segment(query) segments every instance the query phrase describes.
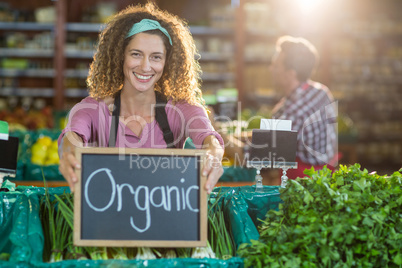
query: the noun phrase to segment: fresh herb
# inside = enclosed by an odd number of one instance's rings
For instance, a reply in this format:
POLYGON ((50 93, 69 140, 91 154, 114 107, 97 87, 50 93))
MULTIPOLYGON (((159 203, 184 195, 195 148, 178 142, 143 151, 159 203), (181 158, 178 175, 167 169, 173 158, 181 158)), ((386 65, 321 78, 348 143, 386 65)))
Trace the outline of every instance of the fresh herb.
POLYGON ((43 255, 44 260, 54 262, 63 260, 63 253, 67 245, 65 243, 71 235, 70 228, 62 213, 60 209, 57 208, 57 200, 51 198, 49 192, 48 188, 45 189, 45 194, 41 201, 41 214, 40 214, 42 225, 44 232, 44 239, 45 239, 43 255))
POLYGON ((376 267, 402 267, 402 189, 402 176, 400 172, 396 172, 389 176, 382 176, 360 169, 359 163, 349 167, 340 166, 339 170, 333 173, 327 168, 319 171, 310 170, 304 171, 311 179, 300 178, 289 182, 286 189, 281 190, 281 197, 283 201, 279 211, 270 210, 260 226, 260 239, 249 244, 242 244, 237 253, 244 258, 246 267, 376 267))
POLYGON ((222 193, 222 188, 220 188, 219 192, 213 197, 209 199, 208 214, 208 245, 215 254, 216 258, 223 259, 228 259, 235 256, 236 247, 231 230, 231 227, 228 220, 225 220, 224 211, 224 196, 222 193))

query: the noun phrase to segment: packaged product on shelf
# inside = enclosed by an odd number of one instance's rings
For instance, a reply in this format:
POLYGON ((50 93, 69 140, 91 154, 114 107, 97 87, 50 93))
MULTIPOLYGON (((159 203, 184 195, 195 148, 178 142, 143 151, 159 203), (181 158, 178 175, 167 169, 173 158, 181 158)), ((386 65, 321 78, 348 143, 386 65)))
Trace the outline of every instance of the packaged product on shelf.
POLYGON ((37 22, 44 23, 54 23, 56 20, 56 11, 54 6, 49 6, 45 7, 35 8, 35 18, 37 22))
POLYGON ((271 9, 269 3, 259 2, 247 2, 244 4, 244 8, 246 16, 246 30, 251 33, 260 34, 268 33, 274 27, 267 27, 272 25, 271 9))
POLYGON ((214 6, 211 8, 209 16, 210 22, 211 27, 223 29, 231 29, 234 27, 235 23, 235 8, 234 8, 229 5, 224 5, 226 6, 214 6))
POLYGON ((232 120, 237 119, 238 103, 238 93, 237 89, 233 88, 225 88, 227 89, 222 89, 218 90, 216 94, 217 98, 217 103, 215 111, 216 115, 224 119, 230 119, 232 120))

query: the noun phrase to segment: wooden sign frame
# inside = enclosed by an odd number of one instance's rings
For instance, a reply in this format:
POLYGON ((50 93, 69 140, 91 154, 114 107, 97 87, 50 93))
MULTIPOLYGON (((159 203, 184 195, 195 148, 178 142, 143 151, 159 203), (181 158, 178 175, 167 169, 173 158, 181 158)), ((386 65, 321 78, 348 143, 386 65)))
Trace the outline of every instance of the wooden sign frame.
MULTIPOLYGON (((79 181, 75 184, 74 193, 74 244, 77 246, 114 247, 203 247, 207 245, 207 193, 204 187, 206 181, 206 177, 202 175, 202 170, 205 163, 206 150, 184 149, 143 149, 121 148, 76 148, 76 157, 82 168, 76 171, 76 175, 79 181), (199 208, 197 217, 199 221, 197 230, 199 239, 190 240, 139 240, 103 239, 83 239, 82 231, 83 231, 82 225, 83 189, 82 173, 83 175, 86 167, 82 164, 83 158, 86 154, 91 155, 116 155, 116 157, 128 156, 133 155, 146 156, 167 157, 171 156, 178 157, 195 157, 199 164, 196 165, 200 168, 197 172, 198 176, 198 184, 199 208)), ((184 225, 187 224, 185 218, 180 222, 184 225)), ((157 178, 162 180, 167 178, 157 178)))

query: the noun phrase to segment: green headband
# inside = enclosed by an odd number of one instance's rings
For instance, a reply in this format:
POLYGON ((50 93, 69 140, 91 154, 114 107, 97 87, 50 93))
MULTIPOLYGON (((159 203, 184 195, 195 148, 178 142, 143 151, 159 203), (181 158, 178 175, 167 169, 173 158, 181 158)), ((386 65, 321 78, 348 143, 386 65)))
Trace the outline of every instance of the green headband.
POLYGON ((155 30, 155 29, 159 30, 168 37, 170 45, 172 45, 172 41, 170 36, 167 30, 161 26, 159 22, 154 20, 146 19, 144 19, 139 22, 134 24, 128 33, 127 32, 126 38, 128 38, 138 33, 139 33, 151 30, 155 30))

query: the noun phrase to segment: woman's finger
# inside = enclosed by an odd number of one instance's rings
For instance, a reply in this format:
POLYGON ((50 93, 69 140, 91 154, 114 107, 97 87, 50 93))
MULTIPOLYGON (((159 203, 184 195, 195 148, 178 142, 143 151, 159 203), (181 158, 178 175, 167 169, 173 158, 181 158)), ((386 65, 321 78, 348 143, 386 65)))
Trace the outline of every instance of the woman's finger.
POLYGON ((209 194, 210 193, 222 174, 223 174, 223 169, 219 157, 216 157, 211 154, 207 153, 206 161, 202 172, 203 176, 207 176, 207 181, 205 185, 205 189, 208 193, 209 194))
POLYGON ((72 175, 70 172, 70 178, 71 178, 73 183, 77 182, 77 178, 75 173, 74 170, 75 169, 80 169, 80 165, 79 163, 73 154, 69 153, 67 156, 67 159, 71 168, 72 172, 72 175))
POLYGON ((80 169, 80 164, 72 153, 66 153, 68 152, 64 153, 63 152, 62 159, 61 157, 59 168, 60 172, 69 184, 70 190, 72 193, 74 190, 74 185, 78 180, 76 176, 75 171, 76 169, 80 169))
POLYGON ((223 173, 223 168, 214 168, 210 174, 209 174, 205 188, 207 190, 208 194, 210 194, 222 175, 223 173))
POLYGON ((203 176, 207 176, 210 172, 212 168, 213 162, 213 156, 211 154, 207 153, 206 156, 205 162, 202 173, 203 176))

